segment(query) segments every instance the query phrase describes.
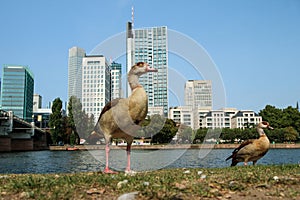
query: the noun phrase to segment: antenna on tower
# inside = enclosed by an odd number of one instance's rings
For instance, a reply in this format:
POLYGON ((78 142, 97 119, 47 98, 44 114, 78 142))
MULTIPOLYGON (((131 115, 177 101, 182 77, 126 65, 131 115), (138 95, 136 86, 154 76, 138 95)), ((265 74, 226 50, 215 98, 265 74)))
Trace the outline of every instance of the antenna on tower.
POLYGON ((134 27, 134 7, 132 6, 131 12, 131 16, 132 28, 134 27))

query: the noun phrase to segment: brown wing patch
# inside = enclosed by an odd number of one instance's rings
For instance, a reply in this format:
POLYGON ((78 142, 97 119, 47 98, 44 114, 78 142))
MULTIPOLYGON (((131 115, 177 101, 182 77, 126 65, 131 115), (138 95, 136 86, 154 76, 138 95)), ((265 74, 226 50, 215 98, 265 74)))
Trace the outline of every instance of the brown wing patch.
POLYGON ((106 104, 102 110, 98 120, 99 121, 102 115, 116 105, 117 105, 122 98, 116 98, 118 99, 114 99, 106 104))
POLYGON ((117 105, 118 103, 122 98, 116 98, 118 99, 114 99, 106 104, 102 110, 96 124, 94 128, 94 131, 100 134, 100 133, 103 134, 101 131, 100 124, 99 122, 103 114, 109 110, 113 107, 117 105))
POLYGON ((226 161, 232 158, 232 159, 236 159, 235 158, 239 150, 248 145, 253 143, 254 140, 247 140, 243 142, 235 149, 234 150, 232 153, 232 155, 227 158, 226 157, 226 161))

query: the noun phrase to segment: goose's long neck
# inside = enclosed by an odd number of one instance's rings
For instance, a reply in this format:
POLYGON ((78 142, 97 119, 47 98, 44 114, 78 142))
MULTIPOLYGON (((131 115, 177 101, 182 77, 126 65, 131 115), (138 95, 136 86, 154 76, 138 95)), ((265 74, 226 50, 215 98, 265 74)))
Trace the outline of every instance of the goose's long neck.
POLYGON ((265 133, 263 129, 259 127, 257 127, 257 132, 258 132, 260 136, 265 136, 265 133))
POLYGON ((128 74, 128 80, 130 87, 132 91, 136 88, 141 86, 139 83, 139 77, 137 75, 133 74, 128 74))

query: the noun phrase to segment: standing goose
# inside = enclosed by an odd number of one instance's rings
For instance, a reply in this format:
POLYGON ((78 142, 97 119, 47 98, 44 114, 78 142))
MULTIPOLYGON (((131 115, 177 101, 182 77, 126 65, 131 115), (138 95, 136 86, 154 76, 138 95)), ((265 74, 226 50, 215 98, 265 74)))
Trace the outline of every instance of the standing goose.
POLYGON ((253 139, 247 140, 243 142, 233 151, 231 156, 229 156, 226 160, 232 159, 231 167, 236 165, 240 162, 244 162, 245 167, 246 166, 248 162, 253 162, 253 165, 255 165, 258 159, 262 158, 268 151, 269 150, 270 142, 263 129, 267 128, 269 129, 273 129, 269 124, 269 123, 265 121, 261 121, 257 126, 257 130, 259 134, 260 137, 257 139, 253 139))
POLYGON ((124 139, 127 143, 127 164, 125 172, 131 172, 130 163, 130 153, 134 135, 139 128, 140 128, 139 124, 144 120, 147 114, 148 110, 148 99, 145 91, 143 87, 139 83, 139 77, 144 74, 148 72, 157 72, 157 69, 150 68, 148 64, 143 62, 139 62, 132 67, 128 74, 128 80, 131 90, 131 95, 127 98, 123 98, 115 99, 105 105, 100 115, 96 125, 95 130, 97 132, 103 133, 105 139, 106 147, 105 149, 106 153, 106 165, 103 173, 116 173, 109 169, 109 153, 110 149, 109 145, 112 138, 120 138, 124 139))

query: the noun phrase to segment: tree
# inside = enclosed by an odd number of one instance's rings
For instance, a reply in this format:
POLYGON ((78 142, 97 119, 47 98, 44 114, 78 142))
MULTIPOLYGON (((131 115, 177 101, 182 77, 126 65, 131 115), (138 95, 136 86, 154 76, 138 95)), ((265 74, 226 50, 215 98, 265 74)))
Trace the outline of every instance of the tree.
POLYGON ((82 105, 80 101, 77 97, 73 96, 71 96, 69 100, 68 107, 68 123, 71 130, 71 134, 75 134, 76 142, 78 145, 80 141, 80 139, 79 134, 82 129, 83 129, 82 124, 84 123, 82 119, 83 112, 82 111, 82 105))
POLYGON ((63 127, 62 112, 61 114, 62 108, 62 100, 61 102, 60 98, 57 98, 53 101, 52 110, 52 114, 50 115, 49 124, 49 125, 51 129, 51 136, 53 144, 57 144, 59 141, 63 141, 63 127))
POLYGON ((262 110, 259 113, 260 116, 262 116, 262 119, 269 122, 272 126, 274 128, 281 128, 282 126, 281 122, 282 116, 282 110, 270 105, 266 105, 266 107, 262 110))
POLYGON ((282 125, 282 128, 290 127, 291 126, 297 130, 299 133, 300 129, 300 113, 298 109, 296 108, 291 107, 293 106, 288 106, 288 107, 282 110, 282 117, 281 121, 282 125))
POLYGON ((164 118, 159 115, 154 115, 153 117, 152 115, 151 121, 147 129, 146 130, 147 135, 149 135, 149 132, 152 136, 152 143, 169 143, 176 134, 176 133, 178 129, 176 126, 176 124, 173 120, 164 118))
POLYGON ((72 132, 70 136, 70 145, 72 145, 76 144, 76 136, 74 132, 72 132))
POLYGON ((87 128, 86 132, 85 133, 85 137, 84 137, 85 139, 88 138, 93 131, 95 126, 95 119, 93 113, 92 115, 88 117, 87 128))
POLYGON ((184 143, 191 143, 194 139, 195 136, 194 136, 192 128, 187 126, 181 125, 181 128, 179 128, 180 131, 179 136, 179 140, 183 142, 184 143))
POLYGON ((290 126, 291 127, 287 127, 283 129, 284 140, 286 141, 290 141, 289 142, 298 140, 299 136, 299 134, 294 128, 290 126))
POLYGON ((208 129, 204 128, 203 130, 202 128, 197 130, 194 138, 193 143, 199 143, 203 142, 206 135, 208 131, 208 129))
POLYGON ((264 130, 270 141, 272 144, 272 142, 281 143, 284 141, 284 135, 282 133, 282 129, 277 129, 279 128, 272 130, 264 130))
POLYGON ((221 134, 220 139, 227 141, 230 143, 234 143, 234 139, 236 138, 235 129, 234 129, 224 128, 226 129, 222 129, 222 133, 221 134))
POLYGON ((157 134, 163 129, 166 119, 162 117, 159 115, 152 115, 150 118, 146 119, 142 122, 142 129, 138 132, 142 132, 144 133, 140 135, 144 135, 144 137, 149 138, 153 138, 153 136, 157 134))

